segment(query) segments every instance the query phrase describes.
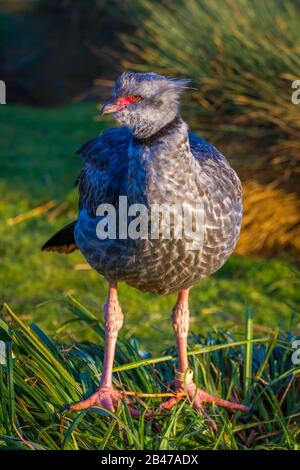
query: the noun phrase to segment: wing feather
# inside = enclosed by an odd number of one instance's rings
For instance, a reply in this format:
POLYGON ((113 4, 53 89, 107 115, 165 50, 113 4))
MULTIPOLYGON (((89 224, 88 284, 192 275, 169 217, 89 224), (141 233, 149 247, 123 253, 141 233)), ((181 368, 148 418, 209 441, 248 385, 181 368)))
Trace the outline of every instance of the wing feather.
POLYGON ((101 203, 108 203, 115 204, 118 199, 119 195, 126 194, 126 178, 128 166, 128 149, 131 133, 128 128, 114 128, 106 131, 98 137, 91 140, 85 144, 76 152, 82 156, 84 162, 84 166, 79 176, 78 180, 79 194, 79 208, 87 210, 90 216, 95 216, 97 208, 101 203))

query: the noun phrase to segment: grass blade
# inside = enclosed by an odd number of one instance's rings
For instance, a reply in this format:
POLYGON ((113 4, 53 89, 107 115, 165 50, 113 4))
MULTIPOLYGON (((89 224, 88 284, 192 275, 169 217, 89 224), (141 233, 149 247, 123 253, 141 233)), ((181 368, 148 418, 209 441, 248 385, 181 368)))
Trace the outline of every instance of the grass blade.
POLYGON ((246 340, 245 349, 244 372, 244 393, 245 399, 249 394, 249 388, 251 384, 252 378, 252 368, 253 346, 253 313, 251 308, 247 308, 245 315, 245 342, 246 340))

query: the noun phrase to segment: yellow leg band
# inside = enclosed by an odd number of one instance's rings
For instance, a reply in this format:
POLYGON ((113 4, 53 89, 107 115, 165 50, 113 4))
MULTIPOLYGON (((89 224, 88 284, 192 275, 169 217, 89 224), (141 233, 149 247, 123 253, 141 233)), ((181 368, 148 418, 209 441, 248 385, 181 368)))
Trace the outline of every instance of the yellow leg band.
POLYGON ((193 371, 192 369, 188 369, 184 372, 180 372, 176 370, 175 372, 175 376, 176 380, 181 381, 179 382, 189 383, 193 381, 193 371))

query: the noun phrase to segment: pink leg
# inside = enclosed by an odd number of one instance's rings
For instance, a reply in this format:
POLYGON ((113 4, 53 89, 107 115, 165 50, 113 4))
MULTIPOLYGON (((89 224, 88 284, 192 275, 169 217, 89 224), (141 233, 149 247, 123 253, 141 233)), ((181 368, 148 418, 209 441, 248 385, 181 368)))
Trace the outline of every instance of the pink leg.
MULTIPOLYGON (((118 300, 117 291, 117 287, 115 283, 111 283, 109 286, 107 301, 104 307, 105 329, 105 349, 102 376, 97 390, 88 398, 76 404, 71 405, 67 408, 73 411, 85 409, 96 405, 107 409, 113 412, 115 407, 122 398, 122 394, 120 391, 113 389, 112 382, 112 374, 115 351, 118 333, 122 326, 123 322, 123 314, 118 300)), ((139 414, 139 412, 131 408, 130 409, 131 413, 135 416, 139 414)))
POLYGON ((112 388, 112 374, 115 351, 118 333, 123 324, 123 314, 118 300, 116 284, 111 283, 109 287, 107 301, 104 307, 105 327, 105 350, 102 377, 100 383, 100 387, 112 388))
MULTIPOLYGON (((179 293, 177 302, 173 310, 172 317, 173 326, 176 336, 178 352, 178 368, 174 381, 175 395, 165 402, 161 404, 160 409, 170 409, 177 403, 188 396, 194 407, 206 416, 207 415, 203 407, 203 403, 213 403, 231 410, 249 411, 247 407, 238 403, 234 403, 211 395, 200 389, 199 390, 193 380, 193 372, 189 368, 187 350, 187 342, 189 326, 189 313, 188 300, 189 290, 184 290, 179 293)), ((211 425, 215 430, 215 424, 211 421, 211 425)))
POLYGON ((172 318, 173 328, 175 332, 178 352, 178 372, 184 374, 185 374, 188 369, 187 342, 189 327, 189 310, 188 303, 189 289, 181 291, 178 295, 178 299, 172 313, 172 318))

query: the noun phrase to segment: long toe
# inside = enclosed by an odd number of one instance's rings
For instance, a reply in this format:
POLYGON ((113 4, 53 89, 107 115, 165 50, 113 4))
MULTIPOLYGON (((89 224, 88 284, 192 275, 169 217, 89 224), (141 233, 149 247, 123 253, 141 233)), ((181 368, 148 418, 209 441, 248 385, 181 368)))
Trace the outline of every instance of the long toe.
POLYGON ((210 417, 203 406, 201 401, 197 395, 194 399, 193 403, 193 407, 206 419, 210 427, 215 434, 217 430, 217 425, 215 421, 210 417))
POLYGON ((192 406, 197 410, 208 420, 211 427, 215 432, 216 426, 215 422, 211 419, 205 410, 204 405, 206 403, 211 403, 225 408, 231 411, 241 411, 246 413, 249 412, 249 408, 239 403, 229 401, 209 394, 203 390, 198 388, 194 382, 191 382, 186 386, 182 383, 175 381, 175 392, 173 396, 164 402, 159 406, 158 411, 167 410, 172 408, 176 405, 182 400, 188 397, 192 406))
POLYGON ((170 409, 174 407, 178 402, 182 400, 182 394, 177 394, 165 401, 159 406, 158 411, 161 411, 166 409, 170 409))
POLYGON ((76 411, 84 410, 96 405, 99 406, 100 402, 100 399, 98 389, 96 392, 86 399, 83 400, 77 403, 71 404, 66 407, 65 410, 76 411))
MULTIPOLYGON (((78 411, 98 406, 112 412, 114 412, 122 398, 122 392, 113 389, 100 387, 88 398, 77 403, 69 405, 63 411, 78 411)), ((129 406, 129 411, 133 417, 137 417, 140 415, 139 411, 129 406)), ((128 400, 126 396, 125 400, 128 405, 128 400)))
POLYGON ((204 403, 211 403, 225 408, 231 411, 241 411, 246 413, 249 412, 249 408, 239 403, 229 401, 209 394, 203 390, 199 389, 196 392, 196 396, 194 393, 193 395, 189 394, 190 398, 193 402, 193 399, 197 405, 201 405, 204 403))

